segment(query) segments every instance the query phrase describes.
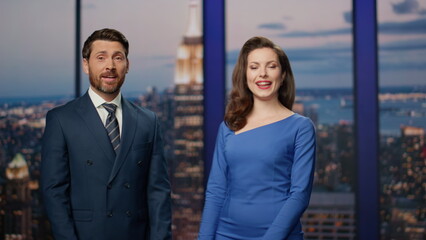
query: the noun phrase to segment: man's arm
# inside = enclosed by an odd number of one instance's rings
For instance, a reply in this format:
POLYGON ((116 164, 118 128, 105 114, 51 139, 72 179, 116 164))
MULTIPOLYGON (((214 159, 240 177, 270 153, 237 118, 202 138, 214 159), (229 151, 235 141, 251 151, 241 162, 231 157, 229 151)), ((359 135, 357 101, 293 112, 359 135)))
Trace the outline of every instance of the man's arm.
POLYGON ((70 176, 67 145, 63 133, 62 127, 58 119, 53 112, 48 112, 46 119, 46 126, 42 143, 41 181, 44 204, 51 224, 53 234, 55 239, 68 240, 77 240, 77 237, 75 233, 74 224, 71 215, 69 192, 70 184, 70 176))
POLYGON ((155 117, 155 131, 153 145, 152 155, 149 172, 148 189, 147 187, 150 231, 150 240, 167 240, 171 239, 171 209, 170 186, 169 177, 167 169, 167 162, 164 156, 163 143, 160 131, 157 117, 155 117))

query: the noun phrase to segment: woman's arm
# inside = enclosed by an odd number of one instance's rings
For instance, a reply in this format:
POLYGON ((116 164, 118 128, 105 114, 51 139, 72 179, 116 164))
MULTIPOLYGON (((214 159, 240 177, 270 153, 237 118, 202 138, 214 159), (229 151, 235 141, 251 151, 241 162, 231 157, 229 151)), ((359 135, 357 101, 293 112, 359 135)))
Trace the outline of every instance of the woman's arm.
POLYGON ((283 206, 270 227, 264 236, 262 240, 273 240, 286 239, 293 230, 305 210, 308 206, 312 189, 314 172, 315 156, 316 143, 315 136, 315 130, 312 122, 305 117, 296 135, 294 150, 294 157, 291 174, 291 180, 290 195, 283 206))
POLYGON ((226 179, 227 173, 227 164, 224 155, 224 132, 226 129, 225 123, 222 123, 219 128, 216 143, 211 169, 207 186, 205 203, 198 240, 214 240, 219 217, 221 211, 226 194, 227 188, 227 183, 226 179))

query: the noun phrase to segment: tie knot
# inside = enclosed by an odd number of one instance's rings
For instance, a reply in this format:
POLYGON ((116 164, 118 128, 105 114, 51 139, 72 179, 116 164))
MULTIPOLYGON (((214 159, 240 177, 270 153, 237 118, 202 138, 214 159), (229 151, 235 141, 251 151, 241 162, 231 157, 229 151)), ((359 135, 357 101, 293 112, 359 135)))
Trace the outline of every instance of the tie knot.
POLYGON ((118 105, 113 104, 103 103, 102 105, 108 112, 109 113, 115 114, 115 113, 117 106, 118 105))

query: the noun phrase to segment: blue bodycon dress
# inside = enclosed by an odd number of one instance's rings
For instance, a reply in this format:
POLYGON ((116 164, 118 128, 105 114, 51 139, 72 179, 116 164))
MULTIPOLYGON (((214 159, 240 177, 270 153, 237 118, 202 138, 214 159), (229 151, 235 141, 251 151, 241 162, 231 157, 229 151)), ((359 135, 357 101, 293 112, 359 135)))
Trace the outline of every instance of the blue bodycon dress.
POLYGON ((236 134, 227 127, 225 123, 221 124, 218 133, 213 161, 206 192, 206 200, 198 240, 284 240, 303 239, 300 218, 309 203, 313 180, 315 156, 315 131, 311 120, 298 114, 294 114, 285 119, 241 133, 236 134))

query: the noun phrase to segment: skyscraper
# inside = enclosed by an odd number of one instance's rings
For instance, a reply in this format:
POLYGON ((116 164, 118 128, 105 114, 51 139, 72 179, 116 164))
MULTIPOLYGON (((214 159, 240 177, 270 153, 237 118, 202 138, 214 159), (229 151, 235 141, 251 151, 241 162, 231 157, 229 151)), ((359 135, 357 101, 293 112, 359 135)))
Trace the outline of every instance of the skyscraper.
POLYGON ((5 239, 10 240, 32 240, 31 225, 31 196, 29 184, 30 182, 30 178, 28 166, 22 154, 17 153, 6 169, 6 176, 7 180, 6 187, 6 205, 4 215, 6 219, 5 222, 5 239))
POLYGON ((182 42, 178 48, 177 55, 175 75, 174 102, 174 118, 173 157, 171 165, 171 175, 173 207, 173 217, 174 239, 194 239, 197 235, 202 210, 204 189, 203 184, 203 75, 203 41, 200 20, 198 16, 199 9, 199 5, 198 1, 191 1, 189 5, 189 19, 186 32, 182 42))
POLYGON ((355 239, 355 194, 348 192, 314 192, 312 194, 309 207, 301 219, 305 234, 304 235, 304 239, 331 239, 335 240, 339 239, 344 240, 351 240, 355 239))

